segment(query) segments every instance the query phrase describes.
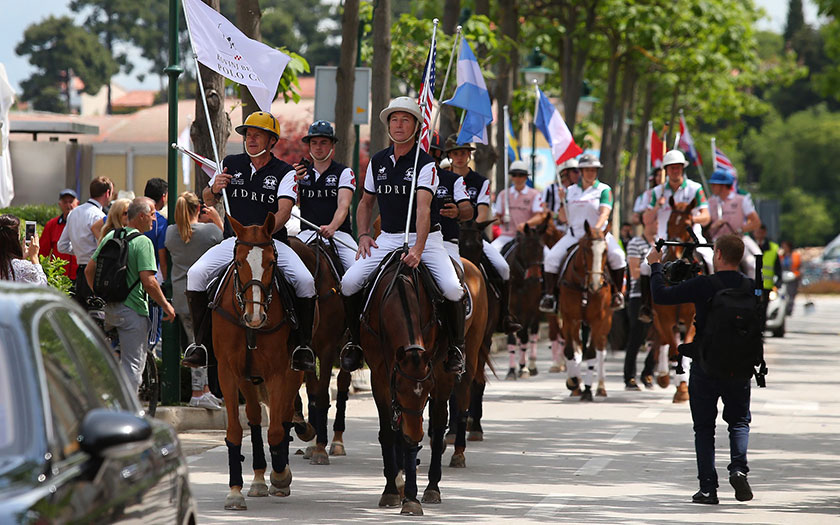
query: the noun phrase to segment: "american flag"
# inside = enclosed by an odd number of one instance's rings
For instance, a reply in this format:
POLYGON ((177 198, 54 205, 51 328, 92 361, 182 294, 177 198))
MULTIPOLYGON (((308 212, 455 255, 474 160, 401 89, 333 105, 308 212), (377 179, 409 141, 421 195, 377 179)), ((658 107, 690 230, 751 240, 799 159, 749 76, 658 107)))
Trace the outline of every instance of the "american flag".
POLYGON ((729 170, 734 172, 736 171, 732 162, 719 148, 715 147, 715 152, 714 150, 715 158, 715 167, 721 167, 729 170))
POLYGON ((421 84, 420 95, 418 102, 423 113, 423 123, 421 128, 420 141, 420 146, 425 152, 429 152, 431 132, 430 131, 434 95, 436 72, 435 73, 436 50, 434 42, 430 51, 431 59, 431 65, 428 64, 428 58, 424 69, 421 84), (429 83, 426 82, 426 71, 430 71, 429 78, 429 83))

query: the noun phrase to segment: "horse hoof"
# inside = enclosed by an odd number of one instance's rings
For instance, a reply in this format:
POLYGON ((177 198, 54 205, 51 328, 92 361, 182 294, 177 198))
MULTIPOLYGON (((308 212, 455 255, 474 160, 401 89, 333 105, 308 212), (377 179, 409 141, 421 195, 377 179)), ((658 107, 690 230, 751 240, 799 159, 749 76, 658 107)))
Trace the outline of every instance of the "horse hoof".
POLYGON ((565 366, 561 364, 557 363, 553 363, 549 370, 549 373, 560 373, 564 371, 565 371, 565 366))
POLYGON ((384 493, 380 498, 378 505, 380 507, 396 507, 401 505, 401 499, 399 494, 390 494, 384 493))
POLYGON ((267 497, 269 494, 269 490, 267 484, 263 482, 252 482, 249 488, 247 495, 249 497, 267 497))
POLYGON ((465 468, 466 466, 465 457, 463 453, 453 453, 449 466, 451 468, 465 468))
POLYGON ((307 422, 305 423, 298 423, 294 424, 295 431, 297 435, 302 441, 306 442, 310 441, 316 437, 316 431, 314 426, 307 422))
POLYGON ((591 389, 591 387, 586 386, 580 397, 580 401, 583 402, 591 402, 593 401, 593 397, 591 389))
POLYGON ((529 372, 527 368, 521 367, 518 372, 518 377, 521 378, 529 376, 529 372))
POLYGON ((305 454, 304 450, 300 449, 297 449, 294 454, 295 455, 301 455, 301 456, 305 455, 305 454))
POLYGON ((596 392, 596 396, 601 397, 607 397, 607 392, 605 388, 606 387, 598 387, 596 392))
POLYGON ((483 432, 481 431, 470 431, 469 435, 468 436, 467 441, 483 441, 483 432))
POLYGON ((428 504, 441 504, 441 495, 439 491, 431 489, 426 489, 422 497, 421 502, 428 504))
POLYGON ((283 497, 288 497, 291 492, 290 487, 278 488, 273 485, 269 487, 268 493, 270 496, 283 497))
POLYGON ((577 397, 581 396, 582 392, 579 387, 571 391, 570 396, 571 397, 577 397))
POLYGON ((531 368, 528 368, 529 375, 533 377, 534 376, 538 375, 538 369, 535 367, 531 368))
POLYGON ((307 446, 303 454, 303 459, 311 459, 313 453, 315 449, 315 446, 311 445, 307 446))
POLYGON ((402 506, 400 514, 402 515, 423 516, 423 510, 420 502, 408 499, 406 499, 402 502, 402 506))
POLYGON ((571 391, 574 391, 579 389, 580 382, 579 378, 575 377, 569 377, 571 378, 567 378, 566 383, 567 389, 571 391))
POLYGON ((668 375, 661 375, 656 378, 656 381, 658 385, 662 388, 667 388, 670 384, 670 376, 668 375))
POLYGON ((333 441, 330 448, 329 453, 330 456, 346 456, 346 451, 344 446, 342 442, 333 441))
POLYGON ((444 442, 448 445, 454 445, 456 439, 456 435, 453 433, 448 433, 450 434, 446 434, 444 442))
POLYGON ((242 511, 247 510, 247 507, 244 496, 238 492, 236 493, 229 493, 225 499, 224 510, 233 510, 242 511))
POLYGON ((310 464, 315 465, 329 465, 330 463, 329 457, 325 450, 319 451, 313 451, 312 456, 310 460, 310 464))
POLYGON ((292 481, 292 473, 289 466, 287 464, 282 472, 278 473, 272 470, 270 477, 271 486, 280 489, 286 488, 290 486, 292 481))
POLYGON ((687 384, 684 380, 678 385, 673 399, 673 403, 681 403, 689 401, 689 394, 687 384))
POLYGON ((506 381, 516 380, 517 376, 516 372, 514 368, 509 368, 509 370, 505 378, 506 381))

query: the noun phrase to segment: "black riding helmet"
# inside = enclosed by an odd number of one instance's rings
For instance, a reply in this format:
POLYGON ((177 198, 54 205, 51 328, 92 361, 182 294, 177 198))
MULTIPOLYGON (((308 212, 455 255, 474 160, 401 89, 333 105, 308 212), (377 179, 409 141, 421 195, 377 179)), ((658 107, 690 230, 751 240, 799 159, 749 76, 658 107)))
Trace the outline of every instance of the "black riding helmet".
POLYGON ((331 139, 334 143, 338 141, 333 126, 328 122, 323 120, 319 120, 311 124, 308 131, 308 134, 301 139, 303 143, 309 143, 311 138, 320 137, 325 137, 331 139))

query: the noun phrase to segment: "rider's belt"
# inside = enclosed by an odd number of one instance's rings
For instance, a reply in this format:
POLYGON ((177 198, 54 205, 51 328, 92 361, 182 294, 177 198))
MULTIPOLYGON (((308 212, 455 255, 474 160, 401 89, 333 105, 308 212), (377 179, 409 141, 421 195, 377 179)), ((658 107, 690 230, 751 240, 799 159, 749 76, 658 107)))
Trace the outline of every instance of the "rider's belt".
MULTIPOLYGON (((441 230, 441 228, 440 224, 435 224, 430 228, 430 232, 429 233, 437 232, 441 230)), ((397 231, 395 232, 385 231, 385 233, 394 234, 401 234, 406 233, 403 231, 397 231)))

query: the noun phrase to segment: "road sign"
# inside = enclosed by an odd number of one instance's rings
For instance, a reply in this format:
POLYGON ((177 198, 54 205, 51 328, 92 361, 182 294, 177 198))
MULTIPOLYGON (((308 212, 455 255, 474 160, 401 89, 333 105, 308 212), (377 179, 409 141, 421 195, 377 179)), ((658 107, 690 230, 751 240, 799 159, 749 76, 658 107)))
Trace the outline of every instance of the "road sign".
MULTIPOLYGON (((337 94, 336 77, 337 66, 316 66, 315 71, 316 86, 315 97, 314 120, 325 120, 331 122, 335 122, 335 102, 337 94)), ((371 68, 359 67, 355 69, 355 78, 353 102, 354 109, 353 114, 353 124, 360 125, 369 124, 369 106, 371 75, 371 68)))

